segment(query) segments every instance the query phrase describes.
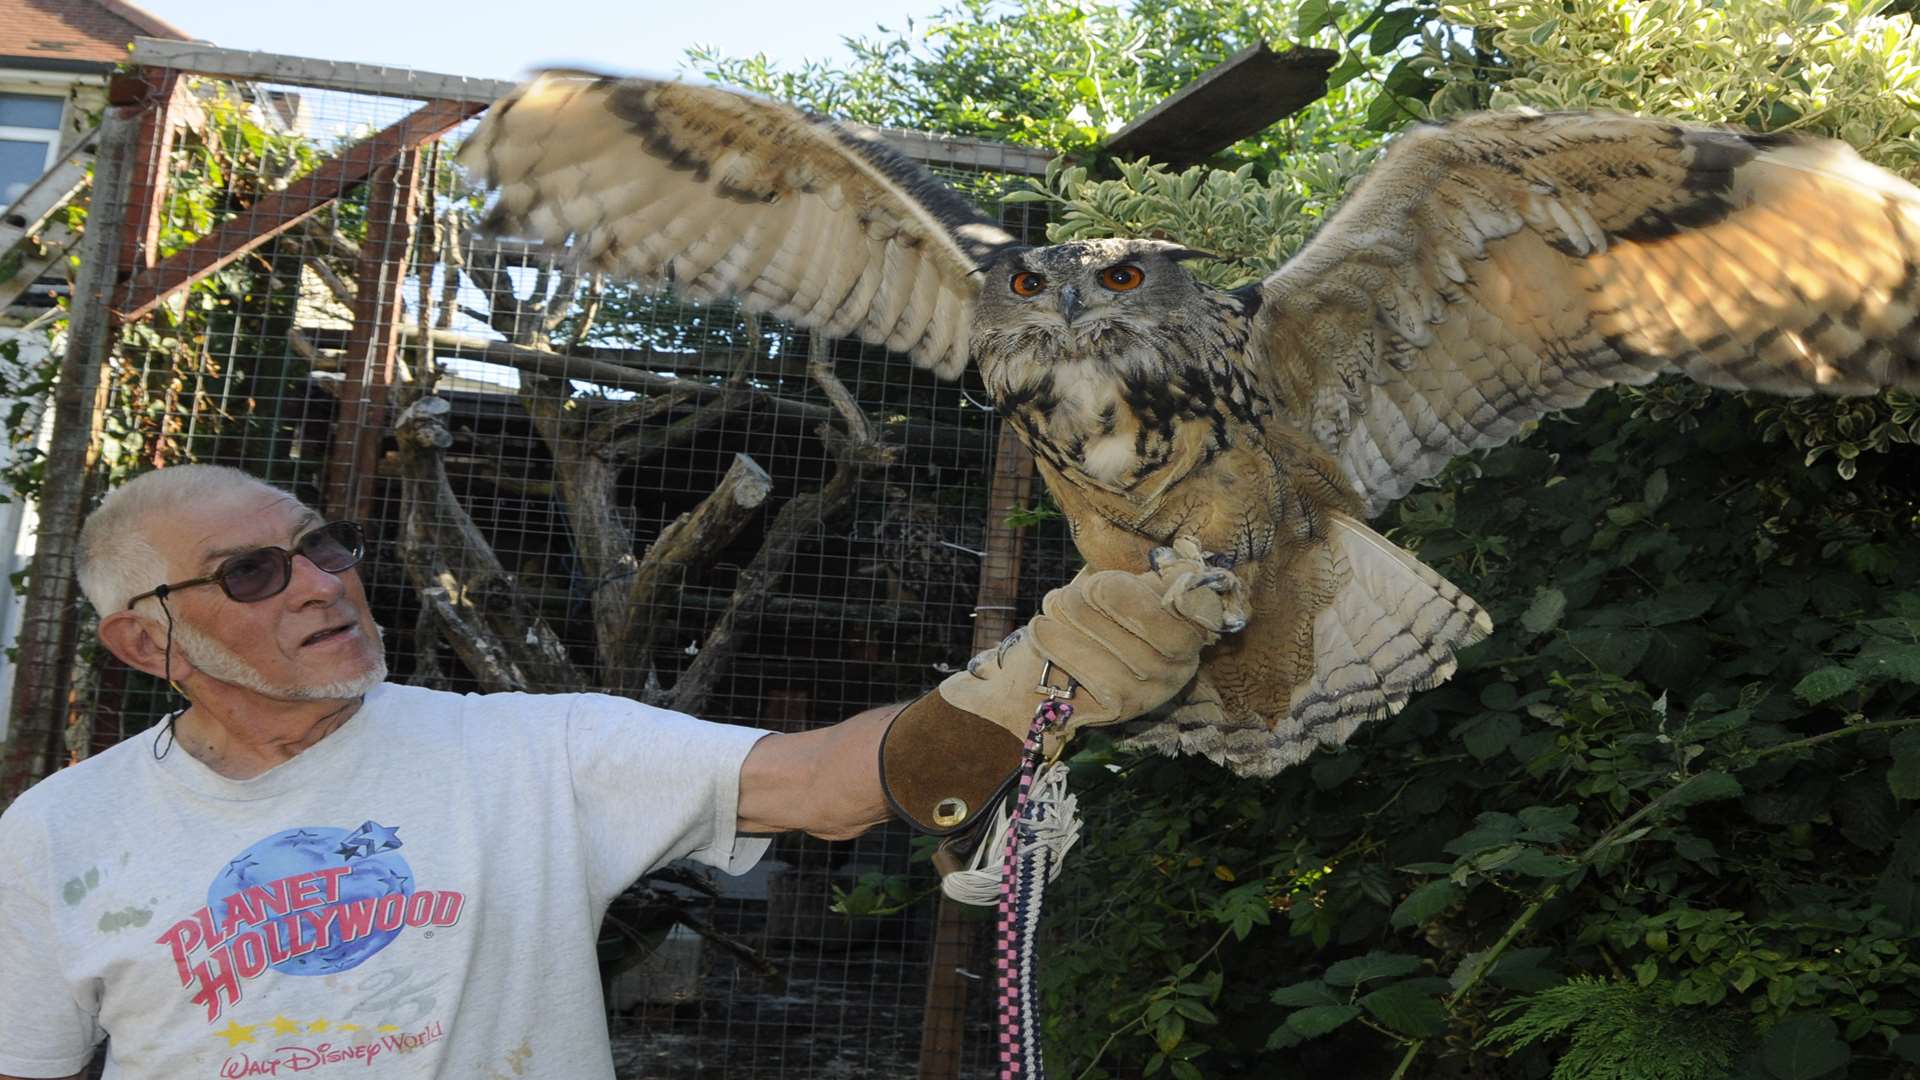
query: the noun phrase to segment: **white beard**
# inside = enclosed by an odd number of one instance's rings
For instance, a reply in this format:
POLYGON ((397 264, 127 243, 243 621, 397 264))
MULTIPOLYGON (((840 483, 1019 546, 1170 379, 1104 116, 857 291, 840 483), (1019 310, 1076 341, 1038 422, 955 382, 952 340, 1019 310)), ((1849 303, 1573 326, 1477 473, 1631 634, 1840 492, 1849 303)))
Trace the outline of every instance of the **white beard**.
POLYGON ((176 647, 197 669, 216 680, 243 688, 273 699, 290 701, 345 700, 363 696, 386 679, 388 670, 382 653, 376 653, 372 666, 361 676, 325 683, 300 686, 280 685, 270 682, 259 671, 221 643, 177 619, 172 630, 176 647))

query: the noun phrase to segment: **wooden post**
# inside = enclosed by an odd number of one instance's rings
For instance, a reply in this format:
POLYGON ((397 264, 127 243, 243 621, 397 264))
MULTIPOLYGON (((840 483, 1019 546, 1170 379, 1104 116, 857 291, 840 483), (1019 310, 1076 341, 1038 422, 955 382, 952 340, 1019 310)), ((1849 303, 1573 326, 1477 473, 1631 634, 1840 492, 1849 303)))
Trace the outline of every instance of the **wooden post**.
POLYGON ((180 71, 148 67, 135 74, 119 77, 133 84, 151 105, 143 111, 141 127, 136 137, 135 154, 125 209, 126 225, 118 257, 119 268, 136 271, 152 266, 157 261, 161 229, 165 221, 169 166, 176 128, 174 105, 181 88, 180 71))
POLYGON ((356 273, 358 288, 346 353, 345 380, 326 473, 324 504, 332 516, 361 520, 367 516, 380 443, 386 420, 387 395, 397 375, 403 287, 413 240, 421 152, 411 146, 373 169, 369 182, 366 232, 356 273))
MULTIPOLYGON (((1034 478, 1034 460, 1010 423, 1002 422, 994 453, 986 541, 972 645, 976 653, 997 644, 1017 626, 1022 530, 1006 523, 1011 513, 1029 502, 1034 478)), ((969 977, 963 970, 970 959, 979 924, 963 917, 963 905, 941 896, 935 928, 919 1065, 919 1080, 955 1080, 959 1078, 969 977)))
POLYGON ((60 466, 51 471, 40 495, 38 536, 18 642, 18 672, 0 781, 0 805, 50 771, 61 758, 65 698, 73 659, 78 610, 74 573, 79 530, 87 504, 88 483, 97 450, 94 433, 102 370, 118 329, 109 305, 121 269, 116 260, 124 242, 128 197, 143 119, 151 103, 143 96, 112 97, 101 124, 86 232, 82 238, 70 314, 69 331, 53 397, 53 423, 47 459, 60 466))

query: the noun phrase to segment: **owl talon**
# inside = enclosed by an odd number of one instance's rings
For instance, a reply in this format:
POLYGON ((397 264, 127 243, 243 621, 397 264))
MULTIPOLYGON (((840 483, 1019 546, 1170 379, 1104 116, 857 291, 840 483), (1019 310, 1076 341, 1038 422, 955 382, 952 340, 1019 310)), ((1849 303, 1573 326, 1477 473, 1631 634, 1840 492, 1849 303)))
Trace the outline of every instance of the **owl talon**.
POLYGON ((1163 563, 1176 560, 1179 556, 1171 547, 1161 546, 1150 550, 1147 557, 1150 571, 1156 574, 1160 572, 1163 563))
POLYGON ((1223 570, 1231 571, 1236 568, 1238 561, 1238 556, 1228 552, 1220 553, 1207 553, 1202 560, 1205 564, 1223 570))

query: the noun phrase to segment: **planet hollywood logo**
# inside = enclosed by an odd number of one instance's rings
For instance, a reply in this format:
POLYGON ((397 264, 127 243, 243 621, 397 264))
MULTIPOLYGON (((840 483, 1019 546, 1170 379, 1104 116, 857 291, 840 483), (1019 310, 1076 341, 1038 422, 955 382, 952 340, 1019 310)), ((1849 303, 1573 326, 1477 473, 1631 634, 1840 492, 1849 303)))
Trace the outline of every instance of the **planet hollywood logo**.
POLYGON ((454 926, 466 901, 463 892, 416 889, 411 868, 399 854, 398 830, 367 821, 355 830, 319 827, 283 830, 253 844, 224 866, 209 888, 207 905, 171 925, 155 942, 170 949, 181 982, 211 1022, 242 999, 245 983, 271 970, 290 975, 332 975, 354 968, 391 943, 405 927, 454 926))

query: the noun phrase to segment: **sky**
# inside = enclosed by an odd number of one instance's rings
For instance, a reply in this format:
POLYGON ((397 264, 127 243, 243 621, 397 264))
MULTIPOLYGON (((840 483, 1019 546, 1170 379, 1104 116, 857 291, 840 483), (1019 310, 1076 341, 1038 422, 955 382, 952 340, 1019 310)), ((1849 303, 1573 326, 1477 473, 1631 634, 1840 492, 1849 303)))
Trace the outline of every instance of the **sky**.
POLYGON ((684 49, 693 44, 717 45, 725 55, 745 56, 764 51, 782 67, 797 66, 801 60, 843 58, 842 37, 873 33, 877 25, 903 30, 908 19, 923 20, 946 5, 946 0, 469 0, 419 3, 402 0, 135 0, 140 6, 189 34, 221 46, 379 64, 478 77, 513 79, 542 66, 581 66, 621 73, 669 76, 682 70, 684 49))

